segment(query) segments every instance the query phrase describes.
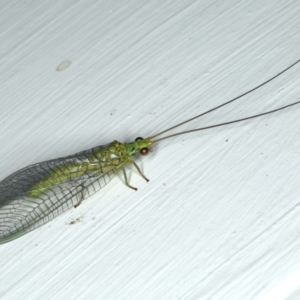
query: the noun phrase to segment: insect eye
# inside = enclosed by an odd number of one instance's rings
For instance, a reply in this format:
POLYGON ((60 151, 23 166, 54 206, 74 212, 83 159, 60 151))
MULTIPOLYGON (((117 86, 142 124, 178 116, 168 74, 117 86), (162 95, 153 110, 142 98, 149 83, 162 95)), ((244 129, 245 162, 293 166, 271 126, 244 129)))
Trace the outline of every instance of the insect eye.
POLYGON ((149 149, 147 148, 143 148, 140 150, 140 154, 143 155, 147 155, 149 151, 149 149))
POLYGON ((144 139, 141 137, 137 137, 135 140, 135 141, 142 140, 144 139))

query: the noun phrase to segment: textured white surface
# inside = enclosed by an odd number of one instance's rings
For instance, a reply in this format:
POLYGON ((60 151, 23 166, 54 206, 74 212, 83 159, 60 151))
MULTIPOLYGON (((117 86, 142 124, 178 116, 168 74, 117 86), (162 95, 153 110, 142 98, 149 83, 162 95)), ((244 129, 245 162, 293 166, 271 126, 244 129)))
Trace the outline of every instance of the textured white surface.
MULTIPOLYGON (((0 247, 0 300, 15 299, 169 299, 244 299, 300 299, 300 139, 300 106, 262 118, 175 138, 158 144, 152 154, 138 161, 151 181, 147 184, 133 171, 130 182, 140 189, 136 192, 126 188, 118 176, 104 189, 77 208, 66 213, 33 232, 0 247)), ((130 141, 139 136, 148 136, 219 104, 246 91, 276 74, 300 57, 299 1, 260 0, 144 1, 139 0, 125 1, 6 1, 2 0, 0 14, 0 102, 1 179, 29 164, 70 154, 115 140, 130 141)), ((300 66, 297 66, 270 84, 233 104, 198 120, 183 129, 198 127, 266 111, 300 99, 300 66)))

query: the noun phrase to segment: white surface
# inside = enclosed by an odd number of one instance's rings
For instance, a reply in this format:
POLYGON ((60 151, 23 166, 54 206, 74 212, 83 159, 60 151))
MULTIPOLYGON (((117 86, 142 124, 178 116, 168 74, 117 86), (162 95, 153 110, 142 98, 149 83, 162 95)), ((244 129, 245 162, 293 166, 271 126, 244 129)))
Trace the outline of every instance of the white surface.
MULTIPOLYGON (((147 184, 133 171, 130 182, 140 189, 136 192, 126 188, 118 176, 104 189, 79 207, 64 214, 37 230, 0 247, 0 300, 15 299, 194 299, 300 299, 300 208, 300 139, 300 106, 255 120, 175 138, 158 144, 152 154, 138 161, 151 181, 147 184), (78 218, 75 225, 67 225, 78 218)), ((1 101, 0 158, 1 179, 29 164, 70 154, 115 140, 130 141, 139 136, 146 137, 241 94, 276 74, 300 57, 300 4, 296 1, 263 0, 199 1, 58 1, 2 1, 0 15, 0 97, 1 101)), ((270 84, 235 103, 187 125, 184 129, 203 126, 259 113, 299 100, 300 90, 300 66, 297 66, 270 84)))

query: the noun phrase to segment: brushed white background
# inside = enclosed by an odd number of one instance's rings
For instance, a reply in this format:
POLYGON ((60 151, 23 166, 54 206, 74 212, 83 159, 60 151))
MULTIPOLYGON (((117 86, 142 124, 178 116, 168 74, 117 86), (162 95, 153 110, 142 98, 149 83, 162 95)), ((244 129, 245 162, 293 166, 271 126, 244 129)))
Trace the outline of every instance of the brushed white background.
MULTIPOLYGON (((81 205, 31 233, 0 247, 0 300, 15 299, 131 299, 190 299, 300 299, 300 117, 300 106, 258 119, 175 138, 155 145, 152 155, 137 160, 150 180, 147 184, 133 170, 130 174, 131 184, 140 188, 136 193, 125 186, 118 175, 107 187, 81 205)), ((294 0, 222 0, 150 1, 139 0, 123 1, 69 0, 59 1, 1 1, 0 20, 0 142, 0 167, 2 179, 21 168, 33 163, 70 154, 115 140, 132 141, 138 136, 146 137, 241 94, 273 76, 300 57, 300 3, 294 0), (59 65, 66 60, 72 61, 71 65, 59 65)), ((273 109, 300 99, 300 64, 265 87, 238 101, 188 125, 184 129, 199 127, 243 117, 273 109)))

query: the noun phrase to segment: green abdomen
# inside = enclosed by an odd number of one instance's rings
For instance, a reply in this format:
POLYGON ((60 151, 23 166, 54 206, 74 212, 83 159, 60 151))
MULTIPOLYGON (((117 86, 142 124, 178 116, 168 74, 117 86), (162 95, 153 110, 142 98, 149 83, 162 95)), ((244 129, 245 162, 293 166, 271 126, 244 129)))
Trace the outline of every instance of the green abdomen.
POLYGON ((37 182, 30 188, 26 195, 31 198, 37 198, 50 189, 60 184, 80 180, 84 183, 85 179, 91 178, 92 176, 96 177, 101 176, 101 174, 107 173, 115 169, 120 163, 120 159, 111 153, 110 149, 111 145, 108 147, 99 147, 86 151, 80 153, 71 157, 62 158, 60 164, 53 167, 37 182))

